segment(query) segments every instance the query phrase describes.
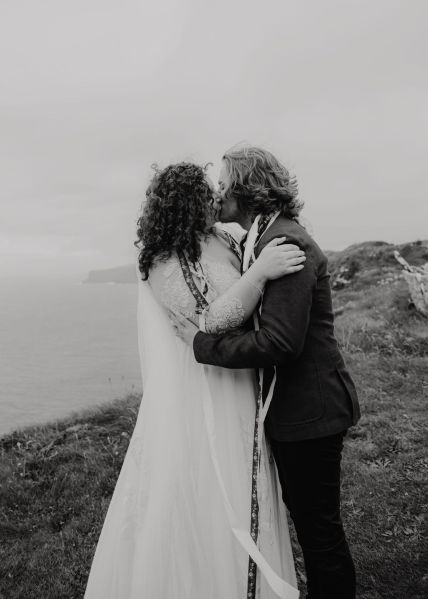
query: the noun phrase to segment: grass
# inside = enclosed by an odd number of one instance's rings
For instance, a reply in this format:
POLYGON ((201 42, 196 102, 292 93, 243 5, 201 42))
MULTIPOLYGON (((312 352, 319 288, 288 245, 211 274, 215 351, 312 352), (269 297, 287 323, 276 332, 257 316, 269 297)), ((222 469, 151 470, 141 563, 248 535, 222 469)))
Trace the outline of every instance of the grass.
MULTIPOLYGON (((406 284, 395 276, 385 282, 373 281, 368 286, 350 285, 336 292, 335 303, 338 313, 336 329, 345 357, 359 390, 363 415, 358 425, 350 431, 346 443, 343 468, 343 515, 357 570, 359 599, 420 599, 427 596, 428 585, 426 544, 423 517, 427 501, 423 491, 428 473, 428 461, 425 446, 427 435, 428 353, 428 321, 408 308, 406 284)), ((108 504, 131 436, 139 405, 139 396, 132 396, 43 427, 26 428, 0 439, 0 599, 82 599, 92 557, 108 504)), ((300 552, 296 545, 296 564, 303 589, 304 577, 300 552)))
POLYGON ((130 396, 125 399, 44 427, 30 428, 8 435, 1 440, 0 483, 0 599, 70 599, 83 597, 93 553, 108 504, 131 436, 139 405, 138 396, 130 396))

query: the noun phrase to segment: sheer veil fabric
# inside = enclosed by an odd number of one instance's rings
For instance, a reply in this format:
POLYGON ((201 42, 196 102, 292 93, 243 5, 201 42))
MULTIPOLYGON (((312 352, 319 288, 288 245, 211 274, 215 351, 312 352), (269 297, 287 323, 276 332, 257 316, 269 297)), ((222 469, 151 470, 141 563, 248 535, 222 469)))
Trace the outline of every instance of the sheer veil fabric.
POLYGON ((149 283, 139 280, 138 319, 138 335, 144 393, 136 424, 105 520, 94 557, 85 595, 85 599, 237 599, 247 597, 248 551, 260 566, 257 579, 257 599, 296 599, 298 595, 285 511, 275 470, 265 450, 261 466, 260 521, 259 551, 249 536, 250 518, 252 442, 255 411, 254 375, 250 370, 235 371, 197 364, 192 350, 175 337, 165 312, 155 299, 149 283))

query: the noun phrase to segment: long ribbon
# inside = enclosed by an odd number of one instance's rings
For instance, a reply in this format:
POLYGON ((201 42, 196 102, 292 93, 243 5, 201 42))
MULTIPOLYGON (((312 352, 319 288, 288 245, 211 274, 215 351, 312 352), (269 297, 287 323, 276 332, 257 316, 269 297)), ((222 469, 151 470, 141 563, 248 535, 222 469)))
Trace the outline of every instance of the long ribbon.
MULTIPOLYGON (((207 429, 211 458, 222 495, 231 530, 240 544, 263 574, 270 587, 280 599, 299 599, 299 591, 280 577, 272 568, 263 556, 249 532, 241 527, 232 505, 229 499, 225 484, 223 479, 215 445, 215 423, 211 393, 204 375, 205 392, 203 396, 203 405, 205 424, 207 429)), ((180 262, 186 282, 199 307, 203 309, 208 302, 198 289, 191 274, 189 265, 184 255, 181 255, 180 262)), ((265 415, 264 408, 258 416, 259 423, 263 424, 265 415)), ((257 446, 258 456, 258 463, 260 463, 260 450, 262 443, 257 446)), ((273 395, 273 385, 268 393, 273 395)))
MULTIPOLYGON (((260 472, 261 456, 263 446, 264 430, 264 422, 273 397, 277 377, 276 368, 274 368, 274 373, 264 405, 262 396, 263 392, 264 370, 258 369, 259 392, 257 400, 253 456, 253 481, 256 491, 252 496, 252 532, 258 531, 258 481, 260 472)), ((279 214, 279 211, 271 217, 267 223, 263 223, 261 215, 256 217, 248 233, 242 263, 242 271, 246 272, 255 258, 255 248, 258 243, 264 234, 275 221, 279 214)), ((259 563, 250 553, 249 568, 249 578, 248 595, 254 598, 256 574, 257 575, 256 564, 265 576, 266 575, 259 563)), ((280 580, 286 585, 288 585, 288 592, 293 593, 289 596, 299 597, 299 591, 281 579, 280 580)), ((257 313, 253 313, 255 331, 259 331, 259 318, 257 313)), ((256 534, 252 534, 255 543, 257 539, 256 534)), ((258 311, 261 313, 262 302, 258 311)))
MULTIPOLYGON (((251 260, 255 260, 255 248, 263 236, 276 220, 280 213, 278 210, 272 216, 261 234, 259 234, 259 224, 261 219, 261 215, 257 215, 249 231, 245 247, 242 264, 244 273, 250 266, 251 260)), ((267 396, 260 413, 260 423, 264 423, 273 395, 276 382, 276 368, 274 368, 274 375, 267 396)), ((263 369, 259 369, 259 380, 260 388, 263 389, 263 369)), ((254 314, 254 322, 255 330, 259 331, 259 320, 257 314, 254 314)), ((262 306, 261 304, 259 312, 261 312, 262 306)))
POLYGON ((206 387, 206 391, 203 395, 203 403, 205 422, 207 428, 211 457, 224 502, 225 507, 232 530, 236 538, 246 552, 257 565, 271 588, 280 599, 299 599, 299 591, 280 577, 272 568, 263 556, 248 531, 244 529, 239 525, 239 521, 230 502, 221 472, 216 450, 215 445, 215 427, 211 394, 207 383, 204 376, 204 380, 206 387))

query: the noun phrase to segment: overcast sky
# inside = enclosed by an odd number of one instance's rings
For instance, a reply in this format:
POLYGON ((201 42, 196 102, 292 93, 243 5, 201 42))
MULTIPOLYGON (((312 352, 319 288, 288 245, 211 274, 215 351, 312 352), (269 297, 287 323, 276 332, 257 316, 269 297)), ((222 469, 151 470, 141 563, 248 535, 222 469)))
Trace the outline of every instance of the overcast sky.
POLYGON ((321 247, 337 250, 355 242, 374 239, 397 242, 428 238, 427 151, 428 126, 427 35, 428 3, 424 0, 289 0, 255 2, 248 0, 157 0, 0 0, 0 265, 2 274, 84 274, 90 269, 116 266, 134 260, 135 223, 153 161, 163 166, 176 160, 214 161, 213 175, 216 180, 222 151, 243 140, 269 148, 298 176, 306 216, 321 247))

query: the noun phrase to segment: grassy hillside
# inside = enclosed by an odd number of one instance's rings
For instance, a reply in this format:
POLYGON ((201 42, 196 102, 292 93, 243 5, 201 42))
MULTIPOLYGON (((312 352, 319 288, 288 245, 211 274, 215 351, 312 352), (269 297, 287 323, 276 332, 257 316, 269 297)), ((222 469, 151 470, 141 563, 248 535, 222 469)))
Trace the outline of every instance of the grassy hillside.
MULTIPOLYGON (((421 599, 428 594, 423 516, 427 501, 422 488, 428 473, 428 458, 424 447, 427 437, 428 354, 428 320, 416 313, 409 304, 407 288, 393 259, 389 244, 361 244, 330 256, 335 290, 336 326, 338 338, 359 390, 363 415, 361 421, 348 435, 344 460, 343 513, 358 572, 358 599, 421 599), (338 277, 347 280, 335 284, 338 277)), ((139 404, 139 397, 130 397, 43 427, 28 428, 0 439, 0 599, 81 599, 100 529, 132 432, 139 404)), ((428 261, 424 244, 408 244, 411 248, 405 259, 413 263, 428 261)), ((296 546, 296 559, 300 580, 304 586, 301 556, 296 546)))

